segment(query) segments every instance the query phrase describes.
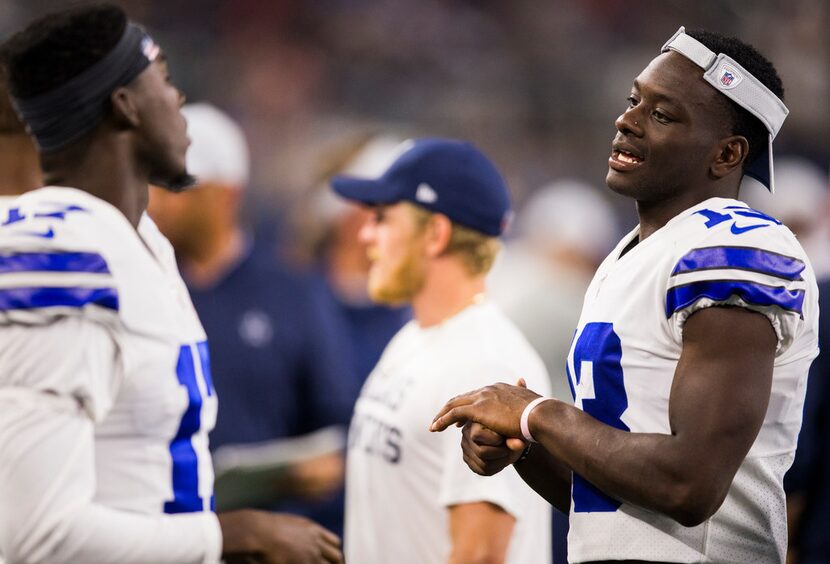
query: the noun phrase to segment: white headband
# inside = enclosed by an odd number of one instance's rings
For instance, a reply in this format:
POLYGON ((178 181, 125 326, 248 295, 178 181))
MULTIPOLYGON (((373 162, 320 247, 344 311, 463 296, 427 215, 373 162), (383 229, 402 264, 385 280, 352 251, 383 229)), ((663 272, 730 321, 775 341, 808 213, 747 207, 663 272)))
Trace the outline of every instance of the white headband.
POLYGON ((789 111, 782 101, 761 82, 730 57, 722 53, 716 54, 700 42, 685 33, 685 28, 681 26, 677 32, 663 45, 661 52, 672 50, 686 57, 704 70, 703 78, 717 90, 748 111, 763 123, 769 134, 768 158, 760 157, 748 167, 746 173, 764 184, 774 193, 772 149, 772 142, 780 129, 789 111))

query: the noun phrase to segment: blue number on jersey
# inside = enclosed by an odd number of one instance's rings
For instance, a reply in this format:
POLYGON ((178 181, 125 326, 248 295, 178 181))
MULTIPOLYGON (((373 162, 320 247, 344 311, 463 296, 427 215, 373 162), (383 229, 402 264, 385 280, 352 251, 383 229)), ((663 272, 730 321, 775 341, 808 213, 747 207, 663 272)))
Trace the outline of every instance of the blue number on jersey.
MULTIPOLYGON (((173 485, 174 499, 164 505, 165 513, 199 512, 204 509, 203 501, 199 494, 198 465, 197 454, 192 443, 192 436, 199 431, 201 424, 201 411, 203 400, 197 377, 196 362, 193 357, 191 345, 183 345, 180 349, 176 370, 179 382, 186 388, 188 395, 188 406, 182 418, 179 429, 170 445, 170 450, 173 463, 173 485)), ((196 349, 199 354, 199 366, 203 376, 207 394, 212 395, 207 343, 198 343, 196 349)))
MULTIPOLYGON (((622 352, 620 339, 616 334, 611 323, 587 323, 573 348, 573 365, 575 372, 575 379, 568 373, 570 381, 581 389, 582 410, 609 426, 626 431, 630 430, 620 418, 628 406, 621 363, 622 352)), ((621 503, 605 494, 580 476, 574 473, 572 492, 575 512, 612 512, 617 510, 621 503)))

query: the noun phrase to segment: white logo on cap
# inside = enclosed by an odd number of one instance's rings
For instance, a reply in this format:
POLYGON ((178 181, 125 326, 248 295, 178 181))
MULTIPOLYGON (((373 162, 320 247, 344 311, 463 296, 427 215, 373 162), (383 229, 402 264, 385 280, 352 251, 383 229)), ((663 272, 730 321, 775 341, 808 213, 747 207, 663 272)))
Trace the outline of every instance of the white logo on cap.
POLYGON ((720 69, 718 80, 721 89, 731 89, 736 87, 743 79, 742 75, 732 66, 725 63, 720 69))
POLYGON ((417 188, 415 198, 418 202, 430 204, 434 203, 438 200, 438 195, 432 187, 425 183, 421 183, 417 188))

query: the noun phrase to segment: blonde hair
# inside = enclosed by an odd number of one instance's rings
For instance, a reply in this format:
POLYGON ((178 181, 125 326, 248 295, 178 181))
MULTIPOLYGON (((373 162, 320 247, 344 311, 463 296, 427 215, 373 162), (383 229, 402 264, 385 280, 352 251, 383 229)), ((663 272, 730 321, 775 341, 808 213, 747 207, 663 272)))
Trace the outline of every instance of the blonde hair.
MULTIPOLYGON (((497 237, 489 236, 450 220, 452 228, 451 235, 445 253, 457 255, 464 265, 468 273, 473 276, 486 275, 490 270, 501 247, 501 243, 497 237)), ((412 204, 408 206, 413 212, 418 230, 423 232, 434 213, 417 205, 412 204)))

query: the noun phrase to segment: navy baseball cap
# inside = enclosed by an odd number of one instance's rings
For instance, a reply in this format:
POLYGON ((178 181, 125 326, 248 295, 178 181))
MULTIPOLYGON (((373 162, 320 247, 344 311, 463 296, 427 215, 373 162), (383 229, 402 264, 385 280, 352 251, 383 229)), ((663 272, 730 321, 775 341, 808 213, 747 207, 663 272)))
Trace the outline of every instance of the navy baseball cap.
POLYGON ((451 139, 428 138, 407 141, 401 147, 401 154, 380 177, 374 179, 339 176, 332 178, 331 184, 336 193, 347 199, 370 205, 391 204, 407 200, 434 213, 441 213, 455 222, 490 236, 499 236, 505 229, 510 213, 510 200, 504 179, 489 159, 470 143, 451 139))

